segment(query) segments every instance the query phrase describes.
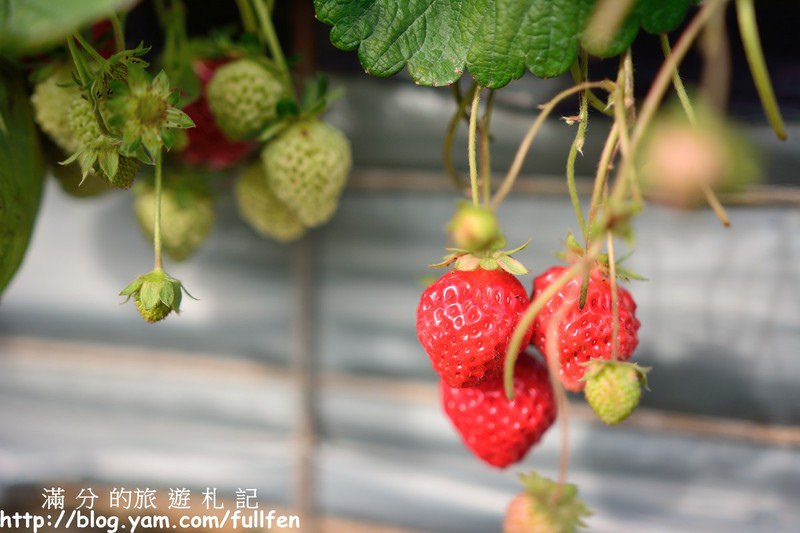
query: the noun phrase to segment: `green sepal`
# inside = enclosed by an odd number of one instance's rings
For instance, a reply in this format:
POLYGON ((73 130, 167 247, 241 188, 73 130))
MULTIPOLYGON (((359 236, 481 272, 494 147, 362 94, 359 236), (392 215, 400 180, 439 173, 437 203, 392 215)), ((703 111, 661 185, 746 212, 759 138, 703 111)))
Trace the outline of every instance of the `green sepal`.
MULTIPOLYGON (((195 124, 188 114, 174 107, 170 107, 167 111, 167 127, 185 129, 195 127, 195 124)), ((170 93, 174 95, 178 93, 170 93)))
POLYGON ((464 254, 457 258, 454 265, 457 270, 468 271, 472 271, 476 270, 480 267, 483 267, 483 261, 482 259, 469 254, 464 254))
POLYGON ((504 270, 512 274, 517 275, 526 275, 529 271, 521 262, 513 258, 508 255, 502 255, 499 257, 495 258, 495 260, 500 267, 504 270))
POLYGON ((546 522, 553 527, 547 530, 566 533, 575 531, 586 526, 584 519, 592 514, 585 504, 578 497, 578 487, 573 484, 560 484, 542 476, 535 472, 531 472, 527 474, 519 474, 526 495, 529 499, 533 511, 539 516, 546 517, 546 522))
POLYGON ((155 281, 144 281, 139 290, 139 297, 145 309, 151 309, 156 306, 160 299, 160 293, 163 285, 155 281))

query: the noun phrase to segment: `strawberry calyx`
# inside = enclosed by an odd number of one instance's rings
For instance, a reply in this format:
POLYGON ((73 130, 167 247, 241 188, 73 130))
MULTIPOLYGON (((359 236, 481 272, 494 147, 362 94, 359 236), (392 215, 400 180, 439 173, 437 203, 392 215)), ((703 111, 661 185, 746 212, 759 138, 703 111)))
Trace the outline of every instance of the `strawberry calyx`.
POLYGON ((141 315, 147 322, 152 323, 162 320, 172 312, 179 314, 183 291, 193 298, 183 286, 180 281, 170 276, 159 267, 152 271, 138 277, 120 292, 120 296, 127 296, 125 302, 133 298, 141 315))
POLYGON ((520 479, 524 487, 524 494, 527 499, 528 518, 534 527, 527 530, 546 531, 573 532, 580 528, 585 527, 584 519, 592 513, 578 497, 578 487, 573 484, 560 484, 535 472, 525 474, 521 474, 520 479))
POLYGON ((456 248, 445 248, 450 253, 445 256, 441 262, 429 266, 435 268, 441 268, 453 265, 456 270, 469 271, 480 269, 491 270, 501 269, 513 275, 523 275, 529 272, 527 268, 519 261, 511 256, 527 247, 530 241, 528 241, 516 248, 511 250, 491 250, 483 252, 474 252, 469 250, 456 248))
POLYGON ((455 270, 470 271, 478 269, 491 270, 501 269, 513 275, 523 275, 528 273, 528 269, 512 256, 527 247, 529 241, 511 250, 502 250, 506 243, 494 211, 490 208, 461 201, 447 227, 451 240, 455 246, 446 248, 449 253, 438 263, 429 265, 435 269, 454 265, 455 270))

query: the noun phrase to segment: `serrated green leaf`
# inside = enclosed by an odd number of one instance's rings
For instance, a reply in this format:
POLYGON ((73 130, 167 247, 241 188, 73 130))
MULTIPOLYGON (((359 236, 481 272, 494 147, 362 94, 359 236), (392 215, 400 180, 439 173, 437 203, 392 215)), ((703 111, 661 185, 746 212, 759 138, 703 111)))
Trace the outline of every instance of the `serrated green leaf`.
POLYGON ((0 63, 0 120, 5 126, 5 131, 0 133, 0 215, 0 295, 16 272, 24 258, 41 200, 45 167, 29 100, 24 90, 23 74, 9 71, 0 63))
POLYGON ((69 35, 81 27, 110 14, 115 11, 123 11, 134 4, 136 0, 0 0, 0 56, 16 56, 38 52, 56 43, 61 42, 69 35))
MULTIPOLYGON (((331 26, 331 42, 340 49, 357 50, 362 65, 368 74, 387 78, 406 67, 412 78, 421 85, 439 86, 453 83, 467 70, 483 86, 499 88, 522 76, 527 68, 539 77, 554 77, 567 71, 577 56, 581 34, 596 0, 412 0, 404 2, 393 0, 314 0, 317 18, 331 26)), ((592 51, 604 57, 617 55, 626 49, 638 33, 640 21, 646 22, 648 31, 670 31, 685 18, 688 0, 642 0, 642 6, 637 5, 617 33, 592 51)))

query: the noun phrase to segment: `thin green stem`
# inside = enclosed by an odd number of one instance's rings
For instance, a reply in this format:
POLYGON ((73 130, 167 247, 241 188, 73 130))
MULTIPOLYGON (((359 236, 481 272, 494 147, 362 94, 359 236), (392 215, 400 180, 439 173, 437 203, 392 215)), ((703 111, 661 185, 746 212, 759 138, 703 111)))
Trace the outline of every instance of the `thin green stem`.
POLYGON ((162 150, 159 149, 156 154, 155 161, 155 196, 154 200, 155 204, 154 227, 154 241, 155 269, 157 271, 163 270, 162 257, 161 222, 161 208, 162 186, 162 150))
POLYGON ((477 136, 476 131, 478 119, 478 112, 482 88, 479 84, 474 93, 471 105, 468 138, 468 158, 472 200, 474 206, 479 206, 479 201, 478 172, 477 161, 476 140, 477 136))
MULTIPOLYGON (((593 91, 587 89, 586 94, 588 99, 588 103, 596 110, 609 117, 613 117, 613 112, 608 107, 607 103, 602 101, 593 91)), ((583 81, 588 81, 588 76, 582 76, 581 68, 577 61, 570 67, 570 72, 575 83, 579 83, 583 81)), ((585 64, 588 65, 588 54, 585 50, 581 50, 581 64, 585 64)))
MULTIPOLYGON (((677 67, 673 72, 672 79, 673 85, 679 100, 689 121, 692 125, 696 124, 696 115, 680 75, 677 67)), ((668 36, 665 34, 660 34, 660 40, 663 53, 666 60, 671 54, 671 47, 668 36)))
POLYGON ((250 0, 236 0, 236 2, 243 28, 246 33, 256 33, 262 45, 266 45, 261 34, 258 31, 258 24, 249 1, 250 0))
MULTIPOLYGON (((569 407, 567 395, 562 382, 559 356, 544 356, 549 370, 548 375, 556 402, 557 416, 561 434, 560 440, 561 448, 559 456, 559 488, 566 483, 569 464, 569 407)), ((561 336, 558 330, 564 315, 573 302, 572 298, 565 298, 562 303, 549 321, 545 349, 546 354, 559 354, 559 345, 561 341, 561 336)))
MULTIPOLYGON (((704 180, 700 180, 700 187, 704 195, 707 202, 712 209, 719 220, 726 227, 730 227, 731 224, 730 219, 724 207, 710 185, 704 180)), ((691 125, 696 125, 697 120, 695 111, 692 105, 678 71, 676 66, 673 76, 673 85, 681 103, 683 109, 691 125)), ((669 41, 666 35, 662 34, 661 39, 662 49, 666 58, 670 57, 671 51, 669 41)))
POLYGON ((786 140, 787 135, 784 123, 775 96, 763 54, 755 13, 753 0, 736 0, 737 17, 743 44, 750 69, 765 113, 772 127, 779 139, 786 140))
POLYGON ((462 96, 456 87, 453 90, 457 105, 456 109, 451 119, 446 132, 443 144, 443 165, 448 175, 456 188, 461 189, 467 187, 466 182, 462 176, 455 167, 452 156, 453 146, 456 135, 467 105, 471 100, 477 85, 474 82, 466 95, 462 96))
POLYGON ((489 93, 486 101, 484 113, 481 119, 479 127, 480 139, 480 179, 483 186, 483 199, 484 205, 489 206, 491 199, 491 186, 492 182, 491 175, 490 125, 494 102, 495 93, 494 89, 489 89, 489 93))
POLYGON ((591 227, 595 220, 599 210, 600 200, 610 169, 615 149, 619 141, 619 133, 620 125, 615 122, 612 127, 608 135, 603 149, 595 178, 586 228, 587 241, 586 242, 587 250, 591 243, 591 227))
POLYGON ((122 51, 126 49, 126 46, 124 34, 124 23, 120 16, 115 12, 110 16, 110 21, 112 25, 114 36, 116 53, 122 51))
MULTIPOLYGON (((621 63, 614 95, 614 111, 615 121, 619 126, 618 130, 619 134, 619 144, 623 162, 632 159, 633 155, 629 133, 626 104, 625 104, 627 96, 625 89, 625 72, 624 63, 621 63)), ((635 186, 634 165, 627 165, 625 174, 618 174, 617 179, 614 185, 614 192, 612 195, 618 200, 622 200, 628 192, 629 185, 632 191, 635 186)))
MULTIPOLYGON (((678 66, 688 52, 691 46, 701 30, 717 9, 726 4, 727 0, 707 0, 699 11, 686 28, 674 47, 671 55, 662 65, 646 96, 640 109, 639 116, 631 138, 631 143, 634 153, 658 108, 670 83, 673 72, 678 66)), ((632 161, 627 159, 623 162, 623 166, 630 165, 632 161)))
POLYGON ((504 385, 506 397, 513 401, 514 393, 513 380, 516 361, 522 347, 522 341, 529 330, 536 316, 550 299, 565 285, 576 276, 581 276, 589 269, 596 259, 599 248, 599 243, 590 249, 585 256, 575 263, 541 292, 528 307, 516 326, 509 343, 504 364, 504 385))
POLYGON ((284 84, 288 93, 294 95, 294 89, 289 68, 273 25, 269 11, 263 0, 252 0, 252 4, 255 10, 262 34, 266 42, 273 60, 278 67, 284 79, 284 84))
MULTIPOLYGON (((575 164, 578 152, 582 153, 582 149, 588 124, 588 90, 581 93, 579 113, 579 122, 576 135, 569 151, 566 168, 567 183, 570 197, 577 220, 583 234, 584 243, 586 240, 585 220, 577 190, 575 179, 575 164)), ((582 79, 579 81, 584 81, 588 76, 588 63, 583 63, 581 67, 581 73, 582 79)))
POLYGON ((578 92, 591 88, 601 88, 610 92, 614 90, 614 84, 608 80, 593 82, 585 82, 572 87, 561 92, 554 97, 540 108, 541 110, 535 121, 525 136, 518 149, 509 171, 500 187, 492 200, 491 207, 496 209, 513 187, 514 183, 518 176, 525 158, 532 143, 536 135, 546 119, 558 103, 567 97, 578 92))

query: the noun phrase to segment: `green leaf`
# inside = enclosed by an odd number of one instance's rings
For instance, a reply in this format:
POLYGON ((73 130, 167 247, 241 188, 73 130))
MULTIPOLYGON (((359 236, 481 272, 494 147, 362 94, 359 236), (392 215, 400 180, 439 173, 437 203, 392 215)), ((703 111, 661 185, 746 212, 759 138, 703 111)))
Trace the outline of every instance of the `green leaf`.
POLYGON ((641 24, 644 30, 652 34, 668 33, 674 31, 681 23, 685 18, 689 5, 689 0, 640 0, 637 9, 641 17, 641 24))
MULTIPOLYGON (((526 69, 541 77, 554 77, 566 72, 576 59, 582 32, 596 0, 412 0, 402 2, 392 0, 314 0, 318 20, 332 26, 331 42, 342 50, 357 50, 362 65, 368 74, 387 78, 406 67, 412 78, 421 85, 439 86, 453 83, 467 70, 483 86, 499 88, 522 76, 526 69)), ((637 35, 641 20, 647 31, 656 32, 673 29, 684 19, 689 0, 640 0, 620 30, 594 52, 604 57, 616 55, 625 50, 637 35)))
POLYGON ((99 19, 106 17, 113 12, 125 10, 134 4, 136 0, 0 0, 0 56, 16 56, 38 52, 65 39, 69 35, 78 29, 99 19))
POLYGON ((0 217, 0 295, 8 284, 21 264, 25 254, 37 214, 41 199, 45 169, 29 99, 24 90, 24 78, 21 73, 8 71, 0 62, 0 120, 6 128, 0 134, 0 217))

